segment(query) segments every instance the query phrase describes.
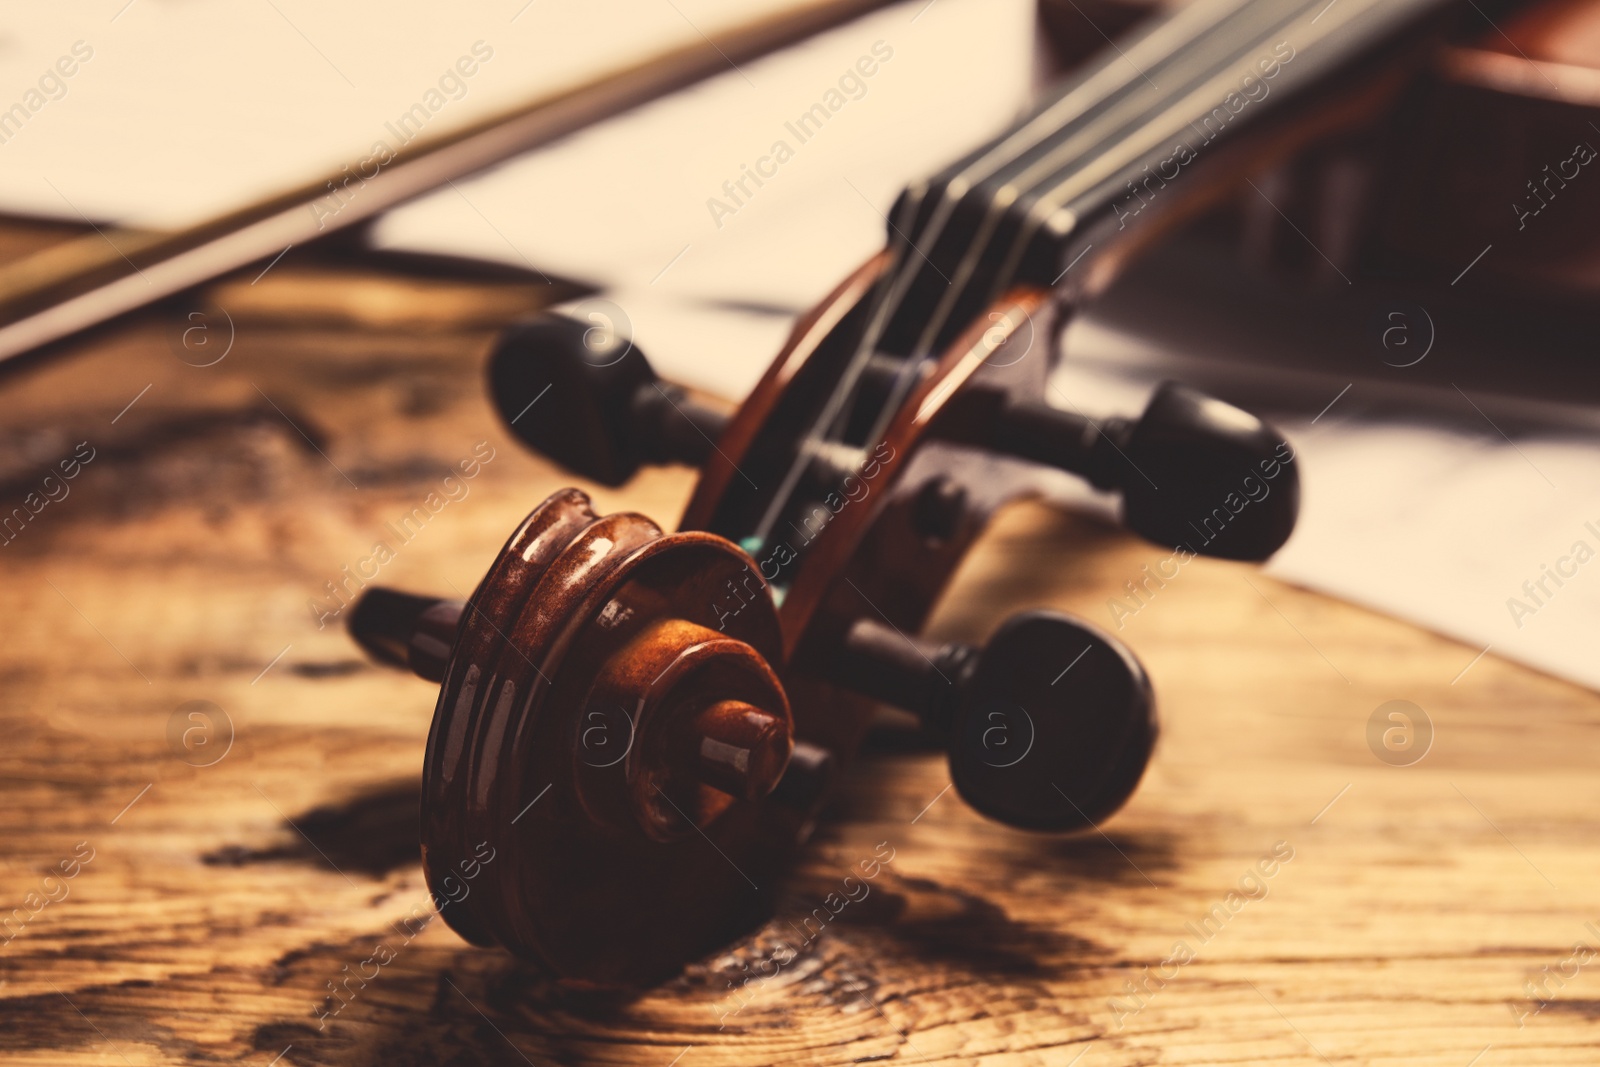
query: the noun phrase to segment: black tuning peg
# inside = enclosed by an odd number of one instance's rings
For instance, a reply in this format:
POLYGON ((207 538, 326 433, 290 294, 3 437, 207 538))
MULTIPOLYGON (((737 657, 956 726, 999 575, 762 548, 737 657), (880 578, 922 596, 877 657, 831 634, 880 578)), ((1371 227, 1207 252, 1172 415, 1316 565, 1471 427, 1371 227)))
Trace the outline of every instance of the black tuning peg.
POLYGON ((563 315, 542 314, 511 326, 502 336, 491 354, 487 371, 490 397, 508 428, 526 444, 575 473, 610 486, 624 484, 641 465, 679 463, 698 466, 713 449, 728 417, 690 398, 682 389, 659 380, 642 351, 610 322, 581 322, 563 315))
POLYGON ((1158 728, 1150 682, 1138 661, 1122 643, 1082 621, 1053 611, 1030 611, 1009 618, 981 648, 963 642, 940 645, 912 638, 868 618, 854 622, 830 663, 829 678, 837 684, 917 714, 931 731, 945 739, 953 783, 962 797, 981 814, 1022 829, 1065 832, 1097 825, 1122 805, 1135 789, 1152 752, 1158 728))
MULTIPOLYGON (((937 644, 908 637, 869 618, 856 621, 828 665, 828 679, 855 692, 912 711, 946 745, 954 787, 970 805, 985 816, 1023 829, 1064 832, 1096 826, 1119 808, 1134 791, 1151 755, 1158 729, 1150 683, 1138 661, 1121 642, 1078 619, 1046 610, 1013 615, 980 647, 964 643, 937 644)), ((444 678, 463 603, 372 587, 359 600, 348 626, 358 642, 376 659, 435 681, 444 678)), ((802 760, 783 775, 773 796, 814 789, 825 775, 805 762, 827 754, 800 744, 793 750, 802 760)), ((815 807, 810 793, 792 806, 815 807)))
POLYGON ((1241 409, 1172 381, 1160 387, 1138 420, 1111 418, 1100 423, 1033 401, 1007 404, 996 424, 996 449, 1082 475, 1098 488, 1121 491, 1125 525, 1151 541, 1208 555, 1240 560, 1264 560, 1273 554, 1292 534, 1299 508, 1299 479, 1292 448, 1275 428, 1241 409))
POLYGON ((349 630, 356 641, 373 659, 390 666, 408 668, 421 677, 436 682, 443 680, 460 618, 465 608, 464 601, 410 594, 382 587, 367 589, 356 603, 348 623, 349 630))

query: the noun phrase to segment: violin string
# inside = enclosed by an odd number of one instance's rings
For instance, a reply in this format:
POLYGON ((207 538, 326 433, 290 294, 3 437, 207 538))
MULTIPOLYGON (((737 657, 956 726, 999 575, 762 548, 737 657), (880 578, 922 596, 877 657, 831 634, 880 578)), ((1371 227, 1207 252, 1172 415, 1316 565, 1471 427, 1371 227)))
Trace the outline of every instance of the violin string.
MULTIPOLYGON (((1153 144, 1164 141, 1169 132, 1159 124, 1164 114, 1150 120, 1151 93, 1141 89, 1061 140, 986 197, 985 215, 945 293, 921 330, 908 362, 917 366, 930 358, 990 246, 1018 203, 1036 198, 1024 219, 1033 223, 1041 188, 1072 161, 1111 162, 1113 175, 1128 163, 1129 147, 1136 147, 1131 159, 1140 158, 1149 148, 1135 139, 1153 131, 1153 144)), ((1255 43, 1243 50, 1232 40, 1209 41, 1191 50, 1192 63, 1164 75, 1164 81, 1190 87, 1197 78, 1212 78, 1180 99, 1220 100, 1222 94, 1214 89, 1218 82, 1233 78, 1238 61, 1260 47, 1255 43)), ((1045 212, 1033 226, 1018 227, 1006 251, 1002 266, 988 282, 986 300, 997 299, 1015 276, 1021 256, 1043 222, 1055 212, 1045 212)), ((1269 32, 1258 31, 1258 38, 1277 36, 1283 26, 1304 15, 1308 3, 1300 0, 1292 5, 1258 5, 1270 10, 1252 13, 1252 24, 1269 23, 1269 32), (1269 9, 1290 6, 1287 17, 1269 9)), ((891 396, 879 420, 884 429, 904 396, 891 396)), ((1064 231, 1076 223, 1079 217, 1069 212, 1061 227, 1064 231)), ((1163 98, 1172 100, 1175 93, 1168 91, 1163 98)), ((908 375, 907 386, 914 383, 914 376, 908 375)))
MULTIPOLYGON (((1168 88, 1157 87, 1152 77, 1130 82, 1133 91, 1109 103, 1100 114, 1087 115, 1082 107, 1073 109, 1083 119, 1079 129, 1056 129, 1059 141, 1034 162, 1021 165, 1022 170, 986 195, 984 216, 931 316, 927 319, 873 427, 869 441, 884 433, 920 376, 921 369, 950 320, 989 245, 1014 204, 1036 194, 1039 186, 1059 169, 1061 159, 1095 159, 1111 150, 1133 129, 1149 124, 1146 116, 1163 101, 1171 100, 1200 80, 1231 76, 1232 68, 1249 49, 1240 45, 1241 29, 1253 29, 1250 44, 1261 34, 1260 25, 1266 23, 1276 32, 1285 23, 1304 15, 1312 0, 1248 0, 1225 9, 1206 9, 1208 32, 1189 43, 1154 72, 1168 88)), ((1026 246, 1020 233, 1010 246, 1018 255, 1026 246)), ((1004 289, 1008 276, 994 278, 991 289, 1004 289)), ((988 177, 1000 177, 1003 168, 993 168, 988 177)), ((965 189, 953 182, 947 187, 966 193, 965 189)), ((1063 110, 1053 106, 1047 113, 1063 110)), ((1033 147, 1043 147, 1047 138, 1033 147)))
MULTIPOLYGON (((1232 35, 1212 34, 1188 47, 1180 58, 1159 74, 1170 87, 1164 91, 1149 82, 1117 102, 1067 136, 1035 162, 1028 165, 985 198, 985 215, 934 311, 925 322, 907 362, 916 365, 930 355, 995 234, 1014 204, 1035 192, 1039 184, 1059 168, 1061 159, 1088 158, 1105 152, 1128 127, 1136 124, 1161 99, 1172 99, 1172 85, 1186 85, 1235 61, 1240 50, 1232 35)), ((1256 25, 1272 13, 1270 8, 1286 6, 1284 0, 1264 0, 1247 9, 1237 8, 1233 14, 1242 14, 1247 25, 1256 25)), ((891 396, 885 410, 896 408, 904 398, 891 396)), ((1290 0, 1296 15, 1307 0, 1290 0)), ((913 386, 915 375, 907 375, 903 388, 913 386)), ((880 421, 886 430, 888 421, 880 414, 880 421)))
MULTIPOLYGON (((1006 258, 990 285, 989 297, 997 296, 1007 279, 1014 277, 1026 248, 1044 224, 1060 210, 1081 218, 1108 207, 1121 192, 1110 187, 1112 180, 1131 169, 1185 129, 1194 129, 1195 117, 1204 115, 1235 86, 1229 79, 1237 71, 1224 71, 1180 100, 1135 135, 1119 139, 1100 152, 1088 152, 1074 159, 1061 152, 1049 161, 1058 166, 1048 189, 1030 191, 1033 202, 1024 214, 1006 258)), ((1296 37, 1302 44, 1303 63, 1293 71, 1300 85, 1308 83, 1344 57, 1345 53, 1334 49, 1319 51, 1316 46, 1355 26, 1366 36, 1378 36, 1390 26, 1441 5, 1444 0, 1350 0, 1332 11, 1313 2, 1302 13, 1256 39, 1249 54, 1262 54, 1278 38, 1296 37), (1313 9, 1320 13, 1298 33, 1288 32, 1313 9)))
MULTIPOLYGON (((828 439, 823 428, 831 424, 855 390, 870 354, 863 358, 859 347, 816 418, 802 436, 783 479, 769 499, 767 506, 752 534, 763 545, 769 542, 776 524, 788 507, 799 483, 812 460, 817 445, 828 439)), ((883 277, 897 277, 904 260, 904 250, 910 240, 898 234, 891 239, 889 261, 883 277)), ((869 330, 877 321, 887 295, 881 281, 874 284, 869 300, 869 330)))
MULTIPOLYGON (((1108 59, 990 149, 979 154, 942 184, 927 224, 916 232, 931 249, 940 238, 958 205, 968 192, 1060 133, 1062 127, 1140 81, 1151 82, 1151 73, 1163 74, 1168 65, 1180 59, 1199 37, 1210 36, 1229 19, 1265 0, 1200 0, 1157 23, 1121 51, 1118 60, 1108 59), (1137 74, 1126 74, 1125 67, 1133 69, 1137 74)), ((908 259, 895 273, 884 306, 876 312, 854 355, 852 365, 865 365, 919 273, 920 265, 908 259)), ((918 207, 927 187, 923 186, 917 199, 918 207)), ((835 424, 828 429, 836 435, 841 428, 835 424)), ((908 235, 913 231, 909 225, 900 229, 908 235)), ((952 278, 947 290, 958 289, 952 278)), ((909 375, 896 385, 908 384, 909 375)))
MULTIPOLYGON (((925 325, 903 369, 917 368, 934 355, 933 349, 1011 205, 1032 198, 1001 265, 989 280, 984 303, 998 299, 1019 271, 1021 258, 1039 230, 1059 212, 1067 212, 1069 225, 1108 207, 1121 191, 1107 184, 1119 174, 1130 170, 1168 139, 1194 127, 1195 118, 1207 115, 1235 86, 1239 64, 1264 55, 1276 38, 1294 37, 1312 58, 1295 70, 1302 83, 1316 78, 1319 55, 1323 66, 1336 64, 1349 52, 1331 49, 1319 54, 1315 46, 1356 25, 1368 38, 1440 4, 1443 0, 1357 0, 1321 27, 1316 24, 1328 13, 1328 6, 1314 1, 1289 5, 1262 5, 1266 11, 1250 12, 1255 38, 1209 69, 1211 76, 1174 98, 1175 102, 1153 118, 1142 118, 1144 92, 1123 100, 1080 130, 1066 137, 988 197, 985 217, 938 306, 925 325), (1131 132, 1117 122, 1131 112, 1137 121, 1131 132), (1101 202, 1072 204, 1098 190, 1101 202), (1291 29, 1310 15, 1309 24, 1296 33, 1291 29), (1096 141, 1094 133, 1110 129, 1096 141)), ((906 372, 884 404, 872 437, 882 434, 921 375, 906 372)))
MULTIPOLYGON (((923 268, 908 252, 914 252, 938 273, 930 257, 958 205, 971 191, 1058 137, 1060 141, 988 195, 984 219, 961 255, 956 272, 900 368, 868 440, 883 434, 910 390, 1010 208, 1019 200, 1033 198, 999 273, 989 283, 995 296, 1015 272, 1029 240, 1066 198, 1096 174, 1108 179, 1139 160, 1172 133, 1171 120, 1225 95, 1239 63, 1314 9, 1326 15, 1325 4, 1302 0, 1201 0, 1158 22, 1127 46, 1120 58, 1106 60, 990 148, 961 163, 956 173, 939 181, 940 191, 923 226, 914 225, 927 197, 927 183, 912 188, 899 204, 899 221, 891 223, 890 261, 883 280, 875 285, 861 337, 836 386, 806 434, 755 532, 764 542, 785 510, 819 443, 841 436, 864 371, 923 268), (1137 79, 1121 73, 1121 58, 1139 72, 1137 79), (1140 118, 1164 102, 1175 100, 1151 119, 1140 118), (1152 74, 1180 87, 1159 90, 1152 74), (1246 38, 1232 25, 1236 20, 1254 31, 1246 38), (1063 163, 1085 161, 1061 178, 1063 163), (1053 179, 1057 183, 1041 194, 1041 185, 1053 179)), ((1325 29, 1330 33, 1364 14, 1371 4, 1353 3, 1325 29)), ((1439 0, 1400 0, 1395 6, 1417 8, 1439 0)))
POLYGON ((882 280, 874 287, 861 339, 828 401, 804 436, 787 472, 753 533, 766 542, 810 462, 815 443, 839 434, 839 420, 892 316, 898 312, 917 273, 907 252, 918 251, 910 233, 937 241, 962 195, 974 184, 984 181, 1058 133, 1062 125, 1126 89, 1134 77, 1147 78, 1153 70, 1157 74, 1197 38, 1228 17, 1263 0, 1198 0, 1151 24, 1123 48, 1118 61, 1108 60, 1082 77, 991 148, 980 152, 943 186, 928 223, 919 230, 913 225, 928 191, 926 182, 912 187, 901 202, 901 218, 892 221, 888 265, 882 280), (1139 72, 1135 76, 1125 72, 1125 67, 1139 72))

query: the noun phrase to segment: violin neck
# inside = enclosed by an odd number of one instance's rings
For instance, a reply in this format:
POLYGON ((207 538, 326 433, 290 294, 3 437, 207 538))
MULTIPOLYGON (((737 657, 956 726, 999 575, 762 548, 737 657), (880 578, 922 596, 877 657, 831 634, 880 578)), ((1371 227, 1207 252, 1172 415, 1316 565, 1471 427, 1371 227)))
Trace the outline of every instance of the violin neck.
POLYGON ((919 359, 936 353, 1011 285, 1071 286, 1128 234, 1200 189, 1203 183, 1184 179, 1230 142, 1312 89, 1328 84, 1453 0, 1196 0, 1148 22, 1127 41, 1118 42, 1033 109, 1018 124, 932 178, 905 191, 890 216, 890 247, 896 258, 878 350, 919 359))

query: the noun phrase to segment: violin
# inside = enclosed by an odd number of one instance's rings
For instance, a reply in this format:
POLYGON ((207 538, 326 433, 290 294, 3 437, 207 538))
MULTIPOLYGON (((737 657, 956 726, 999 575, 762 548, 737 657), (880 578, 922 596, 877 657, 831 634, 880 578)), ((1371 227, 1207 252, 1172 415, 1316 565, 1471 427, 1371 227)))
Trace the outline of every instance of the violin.
POLYGON ((1258 175, 1336 137, 1371 127, 1440 71, 1479 5, 1437 0, 1197 0, 1149 20, 1077 70, 1012 128, 901 195, 890 213, 886 245, 801 319, 751 395, 730 415, 659 379, 630 339, 559 315, 541 315, 508 329, 488 358, 488 392, 507 429, 528 446, 592 482, 620 486, 643 464, 691 464, 700 476, 675 533, 638 514, 600 515, 577 488, 550 495, 515 530, 466 602, 369 588, 349 620, 354 638, 373 656, 440 684, 425 760, 421 833, 426 877, 447 923, 472 944, 501 946, 564 981, 617 988, 658 982, 761 921, 786 864, 807 838, 838 769, 858 751, 878 702, 911 711, 946 748, 954 790, 980 814, 1021 830, 1060 833, 1099 826, 1134 793, 1159 733, 1151 684, 1133 651, 1089 623, 1055 611, 1022 611, 979 644, 929 642, 917 636, 955 568, 995 510, 1021 498, 1053 499, 1067 476, 1117 495, 1125 528, 1174 552, 1264 561, 1290 537, 1298 513, 1300 473, 1289 442, 1253 414, 1170 381, 1137 418, 1090 419, 1049 385, 1062 325, 1140 252, 1258 175), (462 896, 460 865, 487 847, 498 857, 462 896))

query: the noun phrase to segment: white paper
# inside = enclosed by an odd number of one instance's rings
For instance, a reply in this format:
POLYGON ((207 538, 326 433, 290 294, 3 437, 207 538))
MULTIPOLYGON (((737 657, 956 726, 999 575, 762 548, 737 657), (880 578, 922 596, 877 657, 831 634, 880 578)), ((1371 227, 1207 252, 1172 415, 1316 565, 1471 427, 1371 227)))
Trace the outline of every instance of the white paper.
POLYGON ((1012 122, 1029 99, 1033 4, 1025 0, 918 0, 896 5, 578 134, 389 214, 374 230, 379 247, 467 255, 560 273, 616 290, 669 294, 698 301, 766 305, 795 312, 814 303, 885 242, 887 212, 902 187, 937 170, 1012 122))
POLYGON ((1276 575, 1418 623, 1492 652, 1600 690, 1600 561, 1600 441, 1567 437, 1503 439, 1487 424, 1475 432, 1352 420, 1318 432, 1290 432, 1304 453, 1305 500, 1301 528, 1268 569, 1276 575))
POLYGON ((789 0, 482 0, 465 4, 417 0, 74 0, 37 3, 9 3, 0 37, 0 210, 162 228, 190 223, 365 162, 380 141, 393 149, 407 137, 460 127, 532 98, 789 5, 789 0))
MULTIPOLYGON (((1472 400, 1449 388, 1438 389, 1433 405, 1411 392, 1397 406, 1393 390, 1371 380, 1333 383, 1312 372, 1299 377, 1318 384, 1311 390, 1291 371, 1276 375, 1285 403, 1253 407, 1285 433, 1296 451, 1303 494, 1296 532, 1265 569, 1275 577, 1404 619, 1464 642, 1463 671, 1484 650, 1600 690, 1600 491, 1600 433, 1583 430, 1581 418, 1555 404, 1542 405, 1552 416, 1543 428, 1528 416, 1542 406, 1483 394, 1472 400), (1518 419, 1501 414, 1500 406, 1513 408, 1518 419)), ((1148 342, 1098 323, 1092 313, 1067 331, 1065 360, 1051 390, 1093 414, 1136 414, 1161 378, 1186 377, 1181 353, 1157 359, 1148 342)), ((1194 362, 1194 377, 1214 377, 1217 367, 1194 362)), ((1257 347, 1272 351, 1276 340, 1264 336, 1257 347)), ((1247 362, 1231 373, 1251 373, 1247 362)))

